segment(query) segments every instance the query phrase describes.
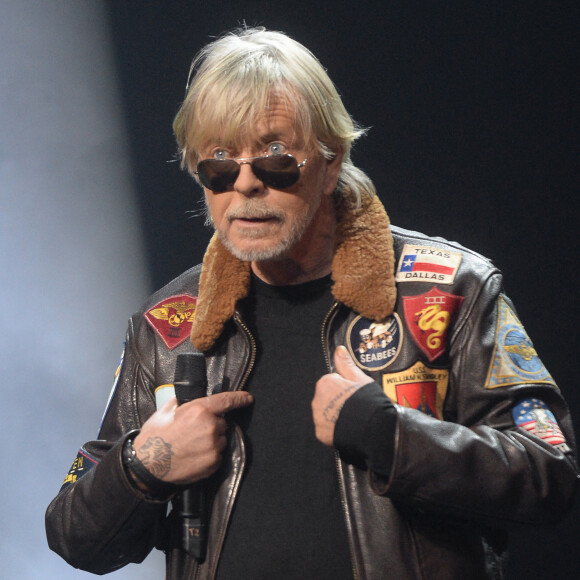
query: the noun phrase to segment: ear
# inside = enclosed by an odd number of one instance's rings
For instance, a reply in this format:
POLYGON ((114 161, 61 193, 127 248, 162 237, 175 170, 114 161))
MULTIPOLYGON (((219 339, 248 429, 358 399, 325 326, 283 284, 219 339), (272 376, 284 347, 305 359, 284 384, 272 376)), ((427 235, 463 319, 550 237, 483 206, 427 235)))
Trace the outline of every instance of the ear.
POLYGON ((334 192, 342 166, 343 152, 341 146, 331 147, 332 157, 324 161, 326 162, 324 181, 322 190, 324 195, 330 196, 334 192))

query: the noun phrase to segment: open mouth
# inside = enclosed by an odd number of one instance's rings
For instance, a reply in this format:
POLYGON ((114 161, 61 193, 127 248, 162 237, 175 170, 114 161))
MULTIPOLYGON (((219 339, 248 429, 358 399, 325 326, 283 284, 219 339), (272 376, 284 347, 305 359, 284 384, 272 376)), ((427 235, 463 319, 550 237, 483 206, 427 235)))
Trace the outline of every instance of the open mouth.
POLYGON ((260 224, 269 222, 275 220, 276 218, 272 216, 268 216, 270 217, 241 217, 235 218, 233 219, 244 223, 251 224, 260 224))

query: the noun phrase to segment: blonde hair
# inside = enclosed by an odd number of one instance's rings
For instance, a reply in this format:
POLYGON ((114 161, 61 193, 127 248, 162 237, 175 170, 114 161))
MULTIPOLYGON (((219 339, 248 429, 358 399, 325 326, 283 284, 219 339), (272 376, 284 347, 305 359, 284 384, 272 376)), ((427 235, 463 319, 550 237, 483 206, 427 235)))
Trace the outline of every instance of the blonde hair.
POLYGON ((193 174, 201 151, 219 132, 221 142, 237 145, 253 133, 256 118, 267 109, 272 98, 279 98, 291 106, 295 116, 296 129, 307 143, 318 149, 325 157, 330 158, 333 150, 342 149, 343 160, 337 186, 338 195, 353 194, 359 203, 363 194, 374 195, 376 190, 370 179, 364 172, 353 165, 350 156, 352 143, 366 131, 357 126, 346 110, 334 85, 318 60, 309 50, 283 33, 257 28, 249 28, 228 33, 203 48, 192 62, 186 97, 176 116, 173 126, 183 167, 193 174))

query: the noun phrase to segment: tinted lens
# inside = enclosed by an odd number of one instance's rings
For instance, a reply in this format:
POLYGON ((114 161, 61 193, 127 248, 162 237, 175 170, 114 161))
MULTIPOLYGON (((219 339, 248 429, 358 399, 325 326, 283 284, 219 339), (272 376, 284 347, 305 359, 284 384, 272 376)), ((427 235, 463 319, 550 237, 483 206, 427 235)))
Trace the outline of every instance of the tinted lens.
POLYGON ((215 159, 207 159, 200 162, 197 166, 197 171, 199 179, 205 187, 217 193, 221 193, 232 189, 240 171, 240 165, 232 159, 219 160, 215 159))
MULTIPOLYGON (((267 186, 282 189, 290 187, 299 180, 300 172, 297 161, 292 155, 286 154, 254 158, 251 163, 253 173, 267 186)), ((198 177, 204 186, 216 193, 221 193, 232 189, 240 171, 240 164, 232 159, 219 160, 215 159, 207 159, 198 163, 197 168, 198 177)))
POLYGON ((288 154, 256 158, 252 163, 252 169, 255 175, 266 185, 271 187, 284 189, 293 185, 299 180, 300 172, 295 158, 288 154))

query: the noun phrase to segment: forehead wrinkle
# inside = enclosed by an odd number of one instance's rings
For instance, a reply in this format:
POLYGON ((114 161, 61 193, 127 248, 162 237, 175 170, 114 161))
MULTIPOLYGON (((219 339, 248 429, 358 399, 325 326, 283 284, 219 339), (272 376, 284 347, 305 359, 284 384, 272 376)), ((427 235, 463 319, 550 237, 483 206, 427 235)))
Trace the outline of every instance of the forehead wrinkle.
POLYGON ((292 132, 290 146, 301 148, 313 140, 309 133, 309 126, 298 112, 301 107, 292 99, 301 100, 291 87, 280 85, 276 87, 270 86, 268 91, 261 94, 258 99, 253 101, 242 97, 248 93, 242 89, 233 94, 230 93, 231 99, 224 99, 224 94, 217 95, 218 87, 213 86, 199 105, 197 120, 196 140, 199 145, 193 147, 200 155, 210 147, 219 146, 232 150, 241 150, 246 146, 250 148, 259 148, 270 142, 281 138, 282 130, 286 131, 288 127, 279 128, 280 123, 289 122, 292 132))
POLYGON ((274 92, 270 96, 267 112, 265 114, 256 116, 252 125, 252 132, 256 137, 259 142, 263 145, 279 140, 285 141, 290 145, 302 145, 304 141, 303 128, 298 116, 296 109, 288 99, 274 92))
MULTIPOLYGON (((273 142, 280 141, 285 143, 290 146, 299 147, 304 144, 300 133, 299 127, 291 124, 288 127, 285 122, 286 118, 277 121, 275 116, 268 115, 264 118, 260 118, 253 123, 247 123, 245 127, 241 128, 236 128, 231 125, 223 127, 215 137, 207 138, 205 143, 202 149, 218 146, 227 149, 241 150, 245 147, 251 149, 255 148, 259 149, 273 142)), ((212 131, 207 131, 208 136, 212 131)))

